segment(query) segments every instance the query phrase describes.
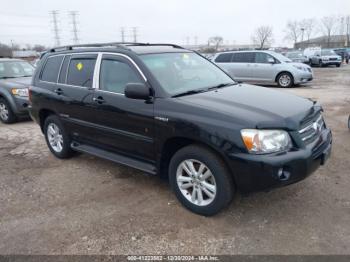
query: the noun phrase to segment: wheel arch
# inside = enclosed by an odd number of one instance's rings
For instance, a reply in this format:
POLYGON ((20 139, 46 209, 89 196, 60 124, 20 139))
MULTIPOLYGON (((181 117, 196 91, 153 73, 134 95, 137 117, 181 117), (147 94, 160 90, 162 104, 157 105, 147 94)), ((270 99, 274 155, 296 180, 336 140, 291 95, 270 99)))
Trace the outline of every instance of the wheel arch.
POLYGON ((236 187, 236 182, 235 175, 232 171, 223 153, 218 150, 213 146, 209 144, 199 140, 185 137, 178 136, 169 138, 164 142, 160 152, 160 156, 158 159, 158 168, 160 177, 166 179, 168 178, 168 172, 170 161, 176 152, 185 147, 191 145, 196 145, 201 146, 206 148, 214 153, 219 156, 226 166, 230 173, 234 183, 236 187))
POLYGON ((51 115, 57 115, 53 110, 47 109, 43 108, 45 109, 40 109, 39 114, 38 112, 39 120, 39 124, 42 132, 44 133, 44 124, 47 117, 51 115))
POLYGON ((276 75, 275 80, 276 84, 278 81, 278 79, 281 74, 286 73, 290 74, 292 76, 292 80, 294 84, 294 80, 295 78, 293 73, 287 70, 282 70, 284 71, 281 71, 276 75))

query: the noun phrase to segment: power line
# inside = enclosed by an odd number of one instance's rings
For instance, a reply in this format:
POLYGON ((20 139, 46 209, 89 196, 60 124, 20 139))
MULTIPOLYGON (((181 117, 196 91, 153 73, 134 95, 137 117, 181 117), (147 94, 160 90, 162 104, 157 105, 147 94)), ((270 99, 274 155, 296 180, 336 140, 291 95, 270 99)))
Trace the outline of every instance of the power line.
POLYGON ((79 44, 78 32, 77 25, 77 18, 78 12, 76 11, 70 11, 69 14, 71 16, 72 30, 73 36, 73 40, 74 44, 79 44))
POLYGON ((53 27, 54 37, 55 44, 56 46, 60 46, 60 39, 58 25, 58 21, 57 16, 58 18, 58 11, 56 10, 51 11, 50 13, 52 16, 53 27))

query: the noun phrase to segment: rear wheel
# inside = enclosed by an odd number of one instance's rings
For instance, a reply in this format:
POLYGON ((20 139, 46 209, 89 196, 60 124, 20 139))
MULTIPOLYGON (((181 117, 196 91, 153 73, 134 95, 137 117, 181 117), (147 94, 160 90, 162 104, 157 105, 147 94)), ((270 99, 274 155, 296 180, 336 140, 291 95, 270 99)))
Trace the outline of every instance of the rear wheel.
POLYGON ((8 124, 13 123, 17 121, 17 117, 16 116, 12 110, 9 103, 4 98, 0 98, 0 121, 6 124, 8 124))
POLYGON ((277 82, 278 86, 284 88, 288 88, 292 87, 294 83, 293 76, 291 74, 287 72, 282 72, 284 73, 279 74, 277 78, 277 82))
POLYGON ((195 145, 192 145, 179 150, 171 160, 169 168, 169 178, 171 186, 180 202, 191 211, 201 215, 208 216, 216 214, 228 205, 232 200, 234 193, 234 187, 231 175, 228 171, 225 164, 216 154, 204 147, 195 145))
POLYGON ((71 157, 73 152, 70 146, 71 141, 68 135, 64 129, 59 118, 55 115, 51 115, 46 118, 44 126, 44 132, 47 144, 50 150, 56 157, 61 158, 67 158, 71 157))

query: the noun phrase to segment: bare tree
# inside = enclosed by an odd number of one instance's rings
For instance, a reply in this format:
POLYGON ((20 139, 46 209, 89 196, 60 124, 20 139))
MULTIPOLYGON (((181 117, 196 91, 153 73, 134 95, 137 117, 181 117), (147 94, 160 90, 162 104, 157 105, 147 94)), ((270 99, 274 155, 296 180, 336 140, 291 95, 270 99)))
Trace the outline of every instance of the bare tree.
POLYGON ((3 57, 10 57, 12 56, 12 52, 11 47, 5 44, 1 44, 0 42, 0 58, 3 57))
POLYGON ((263 49, 263 48, 272 44, 273 40, 273 30, 271 26, 261 26, 256 29, 252 38, 253 43, 259 46, 259 49, 263 49))
POLYGON ((215 48, 216 52, 217 51, 221 43, 222 45, 223 41, 223 37, 219 36, 213 36, 215 37, 210 37, 208 41, 209 45, 210 43, 214 44, 215 48))
POLYGON ((330 47, 331 36, 333 35, 336 28, 338 22, 338 18, 335 16, 326 16, 321 19, 321 24, 322 30, 324 34, 327 38, 327 46, 330 47))
POLYGON ((308 19, 305 19, 300 22, 300 29, 304 35, 303 34, 302 36, 302 40, 304 40, 304 36, 305 36, 308 42, 310 42, 309 41, 311 37, 316 31, 316 20, 312 18, 308 19))
POLYGON ((42 52, 46 50, 47 48, 45 46, 38 44, 37 44, 33 46, 33 50, 37 51, 38 52, 42 52))
POLYGON ((286 26, 285 32, 286 34, 285 39, 293 41, 294 46, 298 41, 299 38, 302 33, 300 26, 300 22, 299 24, 298 21, 288 21, 287 25, 286 26))

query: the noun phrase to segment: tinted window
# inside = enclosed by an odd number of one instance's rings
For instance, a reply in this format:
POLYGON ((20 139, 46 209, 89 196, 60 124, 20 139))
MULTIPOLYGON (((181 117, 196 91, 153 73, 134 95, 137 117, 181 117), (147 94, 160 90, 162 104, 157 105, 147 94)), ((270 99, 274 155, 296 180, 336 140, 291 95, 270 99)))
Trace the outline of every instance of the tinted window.
POLYGON ((65 56, 65 58, 62 65, 60 74, 58 82, 61 83, 65 83, 66 81, 67 72, 68 66, 70 60, 70 56, 65 56))
POLYGON ((215 63, 216 62, 224 63, 231 62, 231 59, 233 55, 232 53, 223 53, 225 54, 221 54, 215 59, 215 63))
POLYGON ((87 57, 84 57, 80 58, 73 58, 70 60, 67 78, 67 84, 76 86, 87 87, 92 87, 94 69, 96 61, 96 58, 87 57))
POLYGON ((53 82, 56 83, 58 78, 58 76, 62 61, 64 56, 53 56, 55 57, 50 57, 48 58, 44 68, 41 76, 41 80, 49 82, 53 82))
POLYGON ((101 64, 100 79, 100 89, 107 91, 124 94, 124 91, 126 84, 131 83, 142 83, 142 82, 138 74, 128 64, 121 61, 110 59, 103 59, 101 64))
POLYGON ((238 63, 254 63, 255 56, 253 52, 248 52, 250 53, 234 53, 232 61, 238 63))
POLYGON ((268 54, 264 53, 257 52, 255 56, 255 62, 258 63, 269 63, 268 60, 270 58, 274 59, 275 60, 273 57, 268 54))

